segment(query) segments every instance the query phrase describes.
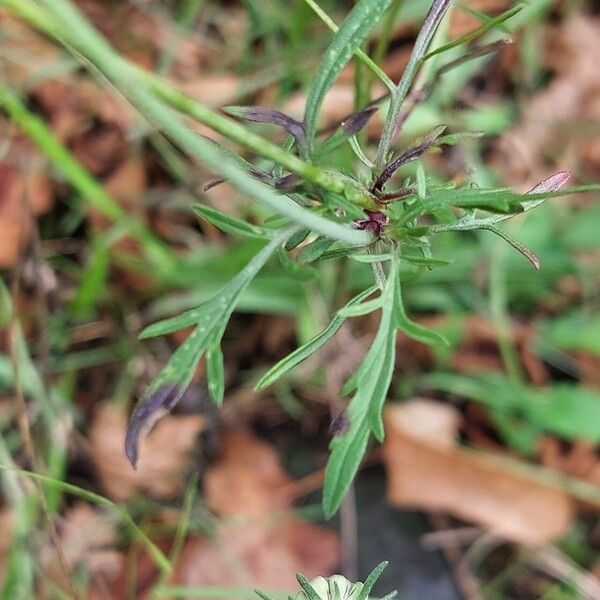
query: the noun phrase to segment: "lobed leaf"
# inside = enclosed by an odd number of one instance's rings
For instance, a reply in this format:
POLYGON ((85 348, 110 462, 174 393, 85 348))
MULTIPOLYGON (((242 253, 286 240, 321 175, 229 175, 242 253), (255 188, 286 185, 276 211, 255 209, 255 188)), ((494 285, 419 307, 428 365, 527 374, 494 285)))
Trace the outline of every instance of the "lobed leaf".
POLYGON ((160 374, 152 383, 132 413, 127 430, 125 444, 125 452, 134 469, 137 463, 139 444, 159 419, 168 414, 179 401, 189 385, 201 357, 210 347, 211 351, 210 380, 212 384, 211 396, 218 402, 222 400, 223 376, 222 354, 214 348, 219 344, 226 325, 241 294, 276 249, 292 234, 293 230, 283 230, 259 251, 239 274, 208 302, 194 312, 190 311, 172 319, 168 319, 155 325, 154 329, 150 328, 150 334, 156 335, 156 331, 172 331, 180 328, 182 323, 188 323, 191 314, 195 316, 200 315, 195 328, 185 341, 173 354, 160 374))
POLYGON ((366 450, 371 430, 377 431, 378 437, 383 438, 382 425, 374 412, 380 409, 386 397, 393 370, 395 346, 395 323, 393 319, 395 286, 394 282, 395 276, 394 267, 382 295, 384 299, 382 315, 377 334, 366 356, 358 370, 356 393, 349 403, 348 412, 350 427, 345 434, 334 438, 331 443, 331 453, 326 469, 323 497, 323 506, 325 514, 329 517, 336 512, 358 469, 366 450))

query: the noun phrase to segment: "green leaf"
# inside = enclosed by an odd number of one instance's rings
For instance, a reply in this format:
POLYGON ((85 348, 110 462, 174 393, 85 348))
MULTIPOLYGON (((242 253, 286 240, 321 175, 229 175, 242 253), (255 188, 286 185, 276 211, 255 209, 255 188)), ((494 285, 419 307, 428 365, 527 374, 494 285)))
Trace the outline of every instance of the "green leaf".
POLYGON ((338 311, 338 316, 345 318, 362 316, 378 310, 383 306, 384 300, 383 296, 381 296, 372 300, 344 307, 338 311))
POLYGON ((360 411, 354 411, 349 413, 351 424, 350 428, 344 435, 333 440, 331 446, 332 451, 326 467, 323 501, 323 507, 326 518, 333 516, 338 509, 359 467, 366 450, 370 435, 370 430, 367 418, 365 405, 360 411))
POLYGON ((220 310, 216 296, 196 308, 191 309, 173 317, 161 320, 145 328, 139 335, 139 339, 145 339, 168 334, 193 325, 208 326, 213 323, 220 310))
MULTIPOLYGON (((223 375, 222 357, 220 351, 215 351, 214 346, 219 343, 226 325, 234 309, 240 295, 268 260, 272 253, 287 240, 294 230, 283 230, 256 254, 243 270, 217 294, 200 308, 201 313, 195 328, 185 341, 173 354, 162 371, 149 387, 131 415, 126 436, 125 451, 134 468, 137 462, 139 444, 158 420, 167 414, 178 403, 188 386, 202 356, 209 348, 213 349, 210 366, 212 386, 211 395, 215 401, 222 400, 223 375)), ((182 321, 176 317, 157 324, 154 330, 150 330, 150 334, 160 331, 172 331, 188 319, 190 310, 182 321)))
POLYGON ((218 406, 222 405, 224 397, 224 363, 223 354, 220 345, 220 338, 208 348, 206 356, 206 370, 208 391, 214 403, 218 406))
POLYGON ((394 297, 395 303, 395 315, 397 327, 410 337, 427 344, 437 344, 442 343, 448 345, 449 343, 445 337, 431 329, 422 326, 410 320, 407 314, 402 300, 400 276, 399 270, 396 271, 396 293, 394 297))
POLYGON ((312 153, 312 149, 318 126, 319 112, 325 96, 339 74, 365 39, 390 4, 392 0, 359 0, 349 14, 336 33, 324 55, 308 90, 304 120, 307 142, 307 150, 309 157, 312 153))
POLYGON ((388 565, 388 561, 381 561, 371 572, 365 581, 361 590, 356 600, 368 600, 370 592, 382 573, 388 565))
POLYGON ((251 224, 231 216, 225 214, 213 208, 203 204, 197 203, 191 207, 199 216, 221 230, 227 233, 247 237, 263 239, 269 239, 277 232, 270 230, 257 226, 251 224))
POLYGON ((333 439, 331 443, 331 454, 326 469, 323 497, 324 514, 329 517, 336 512, 356 473, 366 450, 371 430, 375 431, 381 440, 383 436, 383 426, 379 415, 388 390, 394 363, 394 350, 390 347, 395 344, 395 325, 393 316, 395 287, 395 264, 382 295, 384 302, 380 324, 374 341, 358 370, 360 374, 357 378, 357 390, 348 407, 348 415, 350 422, 350 427, 346 433, 333 439))
POLYGON ((299 584, 302 588, 308 600, 322 600, 318 593, 316 592, 311 584, 303 574, 297 573, 296 577, 299 584))
POLYGON ((310 263, 321 257, 333 244, 335 240, 325 237, 319 237, 302 248, 297 257, 299 263, 310 263))
POLYGON ((377 441, 382 442, 385 436, 383 418, 383 406, 385 402, 393 374, 395 365, 396 341, 395 328, 391 328, 388 333, 380 370, 372 395, 369 407, 368 415, 371 429, 377 441))
POLYGON ((316 275, 315 269, 304 264, 297 262, 291 258, 283 247, 278 249, 277 256, 285 272, 291 277, 298 280, 303 281, 314 278, 316 275))
MULTIPOLYGON (((305 360, 328 342, 337 332, 346 319, 336 314, 328 326, 305 344, 301 346, 273 366, 260 378, 255 387, 259 390, 267 387, 305 360)), ((376 291, 377 288, 374 286, 362 292, 350 300, 346 305, 347 307, 360 302, 376 291)))
POLYGON ((483 25, 453 41, 437 48, 428 53, 424 58, 425 61, 436 55, 447 51, 455 47, 466 44, 475 39, 483 35, 492 29, 500 27, 506 21, 517 14, 524 8, 525 4, 518 4, 518 5, 508 10, 494 18, 487 19, 483 25))

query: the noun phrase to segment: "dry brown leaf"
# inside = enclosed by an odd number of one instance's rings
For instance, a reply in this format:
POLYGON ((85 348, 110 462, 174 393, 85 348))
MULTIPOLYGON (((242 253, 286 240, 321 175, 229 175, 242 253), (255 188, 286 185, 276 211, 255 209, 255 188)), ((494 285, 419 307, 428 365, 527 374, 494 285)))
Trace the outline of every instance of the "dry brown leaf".
POLYGON ((241 81, 240 78, 232 74, 224 74, 206 75, 206 74, 194 80, 184 82, 179 85, 181 91, 198 101, 213 107, 229 104, 239 99, 239 93, 241 81))
POLYGON ((556 73, 550 85, 523 105, 521 122, 501 137, 502 163, 498 167, 504 175, 505 182, 512 185, 532 185, 544 177, 548 172, 558 168, 578 171, 578 156, 582 157, 591 177, 600 173, 600 164, 598 160, 598 137, 592 128, 586 128, 584 124, 597 122, 600 118, 600 72, 597 58, 600 54, 600 19, 579 14, 575 14, 550 35, 546 49, 547 67, 556 73))
POLYGON ((385 410, 386 437, 384 456, 388 477, 388 498, 393 505, 414 507, 430 511, 443 511, 484 526, 494 534, 523 544, 537 544, 547 542, 563 535, 569 527, 575 504, 565 491, 541 482, 520 470, 517 465, 496 459, 490 454, 476 453, 462 449, 456 444, 460 415, 454 407, 427 400, 414 400, 406 404, 391 406, 385 410))
POLYGON ((289 513, 291 503, 287 491, 292 480, 282 468, 274 448, 244 429, 234 429, 225 434, 222 445, 223 453, 218 463, 205 474, 205 502, 224 520, 220 521, 211 539, 195 538, 188 540, 174 576, 174 581, 183 585, 226 585, 253 586, 288 591, 296 588, 295 573, 302 572, 309 578, 332 572, 338 561, 338 543, 336 535, 326 528, 303 522, 289 513))
POLYGON ((106 403, 97 411, 92 422, 89 433, 90 453, 103 491, 113 499, 124 501, 141 492, 147 492, 154 496, 168 498, 181 493, 187 464, 199 433, 204 428, 204 419, 198 415, 168 416, 161 420, 144 441, 137 467, 134 471, 125 456, 123 447, 127 422, 127 416, 121 408, 106 403))
MULTIPOLYGON (((83 502, 77 502, 68 509, 58 524, 61 548, 67 563, 72 572, 81 566, 91 579, 98 577, 114 580, 120 572, 123 562, 123 557, 120 552, 114 549, 118 538, 114 520, 107 515, 83 502)), ((52 544, 48 543, 42 550, 40 561, 43 566, 45 575, 64 589, 68 589, 68 582, 57 558, 56 550, 52 544)))
POLYGON ((43 170, 43 161, 36 152, 32 150, 30 144, 22 139, 17 139, 12 142, 8 153, 0 163, 0 268, 6 268, 14 265, 30 240, 32 228, 32 217, 46 212, 50 209, 53 199, 50 181, 43 170))

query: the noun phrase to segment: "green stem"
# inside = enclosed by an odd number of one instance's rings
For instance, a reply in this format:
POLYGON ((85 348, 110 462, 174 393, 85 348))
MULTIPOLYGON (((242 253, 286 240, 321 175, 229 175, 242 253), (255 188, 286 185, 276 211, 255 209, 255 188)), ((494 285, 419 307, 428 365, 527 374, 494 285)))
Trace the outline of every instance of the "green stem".
POLYGON ((378 149, 376 161, 376 169, 379 174, 387 161, 387 155, 395 134, 398 117, 403 103, 409 91, 415 76, 422 64, 428 48, 438 27, 448 8, 449 2, 434 0, 421 30, 416 40, 411 56, 398 85, 392 93, 390 105, 384 126, 378 149))
POLYGON ((507 302, 505 272, 505 266, 507 245, 500 243, 495 243, 491 260, 489 283, 490 309, 498 340, 498 346, 507 374, 512 381, 519 385, 524 383, 524 376, 516 349, 513 342, 511 322, 507 310, 507 302))
MULTIPOLYGON (((163 101, 177 110, 206 125, 230 140, 239 144, 301 176, 305 180, 337 194, 344 194, 348 188, 349 182, 306 162, 256 134, 239 123, 220 114, 180 92, 162 77, 134 65, 117 54, 107 42, 85 19, 71 4, 60 2, 60 9, 54 4, 40 0, 47 8, 40 7, 32 0, 0 0, 0 6, 6 6, 37 28, 66 45, 71 46, 89 60, 123 92, 128 91, 128 99, 135 105, 131 95, 142 96, 146 86, 163 101), (68 14, 67 21, 62 20, 68 14), (71 21, 76 20, 76 27, 71 21)), ((367 208, 371 207, 372 198, 357 186, 352 198, 367 208)), ((168 130, 167 123, 162 122, 157 125, 175 139, 168 130)), ((199 159, 210 164, 205 156, 199 159)), ((220 159, 214 165, 223 165, 220 159)), ((222 172, 221 168, 213 167, 217 171, 222 172)), ((197 140, 201 136, 193 135, 197 140)))
POLYGON ((259 153, 278 162, 312 182, 336 193, 345 193, 348 184, 286 152, 234 122, 193 101, 171 88, 167 83, 153 75, 141 75, 140 71, 121 58, 68 0, 39 0, 46 10, 27 0, 2 0, 0 3, 31 20, 36 24, 92 63, 132 104, 145 118, 164 132, 178 145, 195 158, 229 179, 234 186, 267 207, 325 236, 355 245, 363 245, 371 239, 369 235, 331 221, 299 206, 289 198, 276 192, 233 164, 216 145, 188 128, 178 115, 156 98, 144 85, 149 83, 155 92, 170 103, 233 140, 254 148, 259 153))

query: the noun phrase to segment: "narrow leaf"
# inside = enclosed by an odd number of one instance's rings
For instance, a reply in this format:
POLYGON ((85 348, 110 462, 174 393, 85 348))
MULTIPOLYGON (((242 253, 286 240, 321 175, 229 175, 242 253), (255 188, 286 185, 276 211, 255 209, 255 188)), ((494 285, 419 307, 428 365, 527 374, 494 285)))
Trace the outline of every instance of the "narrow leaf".
POLYGON ((369 403, 368 416, 372 433, 379 442, 383 442, 385 436, 383 418, 383 408, 391 382, 395 366, 396 342, 395 327, 391 326, 386 341, 385 350, 383 354, 380 371, 369 403))
POLYGON ((353 114, 340 124, 341 125, 330 138, 328 138, 318 150, 317 155, 321 157, 331 152, 353 137, 363 129, 376 111, 378 107, 369 107, 353 114))
MULTIPOLYGON (((259 390, 267 387, 313 354, 329 341, 341 327, 346 319, 336 314, 327 327, 305 344, 301 346, 273 366, 260 378, 255 387, 259 390)), ((346 307, 360 302, 373 293, 378 288, 372 287, 365 290, 350 300, 346 305, 346 307)))
POLYGON ((271 108, 256 106, 230 106, 223 109, 226 113, 249 121, 272 124, 282 128, 300 142, 303 142, 305 136, 304 131, 304 127, 302 123, 280 111, 271 108))
POLYGON ((298 262, 303 263, 310 263, 316 260, 323 254, 333 245, 334 241, 329 238, 323 237, 319 237, 302 248, 297 257, 298 262))
MULTIPOLYGON (((167 414, 179 401, 190 383, 199 361, 206 350, 220 341, 225 327, 241 294, 276 249, 292 234, 293 230, 280 231, 273 240, 258 252, 240 273, 221 290, 211 301, 200 308, 201 316, 195 328, 185 341, 173 354, 160 374, 152 383, 132 413, 127 430, 125 444, 125 452, 134 469, 137 463, 139 444, 158 420, 167 414)), ((213 355, 211 368, 214 386, 213 397, 218 400, 221 396, 222 357, 219 350, 213 355), (221 365, 215 363, 220 357, 221 365)), ((164 330, 181 325, 182 320, 175 317, 159 324, 164 330)))
POLYGON ((206 369, 208 390, 212 400, 218 406, 222 405, 224 397, 224 361, 219 338, 212 346, 208 348, 206 356, 206 369))
POLYGON ((325 484, 323 494, 323 508, 327 519, 334 515, 357 472, 366 450, 370 435, 370 430, 367 420, 365 407, 361 412, 350 415, 351 427, 345 435, 335 438, 331 445, 332 451, 326 467, 325 478, 325 484))
POLYGON ((435 55, 443 53, 453 48, 466 44, 483 35, 494 28, 499 28, 503 23, 517 14, 524 8, 525 4, 519 4, 496 17, 488 19, 486 23, 470 32, 428 53, 423 60, 427 60, 435 55))
POLYGON ((388 565, 388 561, 381 561, 371 572, 365 581, 362 588, 360 592, 356 598, 356 600, 368 600, 370 592, 382 573, 388 565))
POLYGON ((226 233, 247 237, 263 239, 267 239, 273 236, 274 231, 259 227, 223 213, 218 210, 203 204, 197 203, 191 207, 200 217, 226 233))
POLYGON ((536 254, 512 236, 501 229, 493 226, 486 226, 481 228, 490 231, 501 237, 506 241, 525 257, 532 265, 536 270, 540 268, 540 261, 536 254))
POLYGON ((365 39, 390 4, 392 0, 359 0, 349 14, 338 30, 325 53, 314 78, 308 91, 304 121, 307 143, 307 152, 310 157, 318 125, 319 114, 325 95, 339 74, 365 39))
POLYGON ((446 125, 440 125, 435 128, 425 136, 422 142, 409 148, 394 160, 387 164, 382 172, 373 185, 373 191, 381 191, 383 187, 399 167, 407 163, 420 157, 425 152, 433 146, 446 129, 446 125))
POLYGON ((402 299, 399 268, 396 273, 395 315, 397 327, 410 337, 427 344, 437 344, 441 343, 449 345, 448 340, 443 336, 435 331, 420 325, 410 320, 407 314, 402 299))
POLYGON ((311 584, 304 575, 298 573, 296 576, 297 581, 302 588, 306 596, 307 600, 322 600, 318 593, 316 592, 311 584))
POLYGON ((381 296, 372 300, 344 307, 338 311, 338 315, 345 318, 362 316, 378 310, 382 307, 384 300, 382 296, 381 296))

